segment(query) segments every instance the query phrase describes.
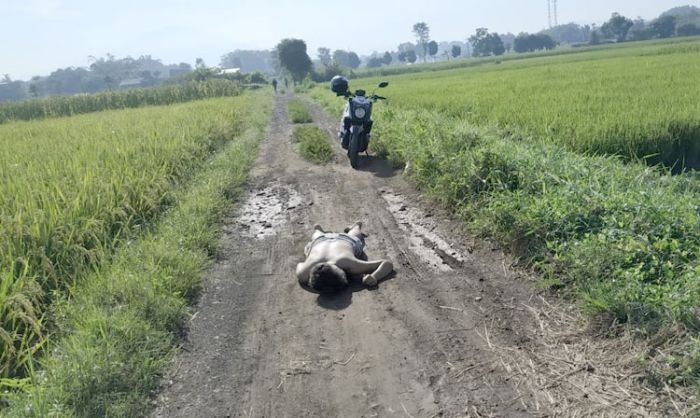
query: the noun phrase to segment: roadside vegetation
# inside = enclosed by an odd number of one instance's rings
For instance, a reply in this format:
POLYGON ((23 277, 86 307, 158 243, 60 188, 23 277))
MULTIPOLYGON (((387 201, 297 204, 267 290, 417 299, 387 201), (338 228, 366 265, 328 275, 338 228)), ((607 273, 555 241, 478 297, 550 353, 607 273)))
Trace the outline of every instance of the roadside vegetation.
POLYGON ((146 106, 165 105, 203 99, 226 96, 238 96, 242 90, 239 82, 222 79, 210 78, 202 81, 188 81, 183 83, 166 86, 118 91, 111 91, 94 94, 86 94, 70 96, 59 96, 15 102, 0 103, 0 124, 14 121, 69 116, 107 110, 134 108, 146 106))
MULTIPOLYGON (((474 231, 493 236, 541 273, 542 285, 573 297, 603 327, 624 323, 633 333, 669 346, 663 350, 651 350, 645 364, 651 384, 700 385, 700 182, 693 171, 671 176, 668 170, 642 164, 634 158, 657 154, 669 165, 695 162, 700 125, 698 101, 690 99, 700 93, 683 67, 696 68, 698 42, 641 49, 625 58, 606 57, 583 61, 584 54, 577 55, 575 65, 563 57, 473 69, 392 78, 385 95, 390 98, 385 106, 376 107, 373 150, 399 166, 411 162, 410 175, 422 189, 462 217, 474 231)), ((324 86, 309 93, 334 114, 339 114, 343 104, 324 86)), ((379 80, 363 80, 351 88, 368 88, 379 80)))
POLYGON ((299 99, 293 99, 288 102, 288 112, 289 118, 292 123, 308 123, 312 122, 312 117, 307 105, 299 99))
MULTIPOLYGON (((610 55, 607 51, 589 54, 531 59, 469 69, 401 76, 392 79, 391 99, 405 108, 419 109, 427 107, 479 125, 496 126, 510 132, 564 146, 568 149, 589 154, 617 155, 627 160, 645 160, 651 165, 661 163, 679 170, 681 166, 700 167, 700 100, 700 84, 695 82, 695 70, 699 64, 700 40, 685 43, 647 46, 629 50, 630 54, 620 57, 610 55)), ((375 84, 380 79, 362 80, 363 85, 375 84)))
POLYGON ((329 142, 327 133, 315 125, 303 125, 294 127, 293 135, 293 139, 297 144, 298 149, 300 153, 305 159, 318 164, 324 164, 332 160, 333 156, 333 150, 329 142))
POLYGON ((197 294, 201 274, 216 249, 217 222, 246 177, 269 116, 269 94, 258 93, 170 106, 108 112, 52 120, 11 123, 0 127, 0 218, 0 235, 5 237, 0 248, 1 283, 0 292, 1 403, 11 405, 0 412, 7 416, 135 416, 142 412, 186 320, 188 302, 197 294))

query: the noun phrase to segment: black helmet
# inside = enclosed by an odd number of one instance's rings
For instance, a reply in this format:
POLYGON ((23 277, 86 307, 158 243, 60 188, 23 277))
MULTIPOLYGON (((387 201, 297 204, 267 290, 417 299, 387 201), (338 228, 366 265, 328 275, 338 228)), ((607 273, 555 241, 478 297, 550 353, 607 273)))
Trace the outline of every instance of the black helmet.
POLYGON ((341 75, 337 75, 331 79, 331 90, 338 95, 344 95, 348 90, 349 86, 347 78, 341 75))

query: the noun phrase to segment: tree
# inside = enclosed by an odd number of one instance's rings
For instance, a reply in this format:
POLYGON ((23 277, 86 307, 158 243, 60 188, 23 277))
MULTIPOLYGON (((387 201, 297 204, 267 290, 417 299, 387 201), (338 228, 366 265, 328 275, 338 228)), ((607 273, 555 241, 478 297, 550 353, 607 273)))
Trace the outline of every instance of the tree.
POLYGON ((685 24, 683 25, 678 27, 677 30, 677 35, 680 36, 693 36, 700 35, 700 28, 694 24, 685 24))
POLYGON ((601 26, 601 33, 608 38, 615 38, 617 42, 622 42, 626 40, 628 32, 634 24, 632 20, 617 13, 613 13, 610 19, 601 26))
POLYGON ((651 23, 650 28, 655 35, 660 38, 668 38, 674 36, 676 29, 676 17, 672 15, 665 15, 660 17, 651 23))
POLYGON ((336 50, 333 54, 333 61, 340 66, 354 69, 358 68, 361 62, 359 58, 355 52, 350 51, 350 52, 342 50, 336 50))
POLYGON ((456 58, 461 55, 461 47, 458 45, 453 45, 451 49, 451 54, 453 58, 456 58))
POLYGON ((377 56, 373 56, 368 59, 366 66, 369 68, 375 68, 380 67, 383 63, 383 58, 377 56))
POLYGON ((406 53, 406 60, 410 63, 412 64, 416 62, 417 60, 417 56, 415 50, 408 50, 406 53))
POLYGON ((390 52, 386 51, 383 56, 382 62, 386 65, 390 65, 393 60, 393 58, 390 52))
POLYGON ((361 61, 358 55, 354 52, 351 51, 348 53, 349 67, 353 69, 357 69, 360 65, 361 61))
POLYGON ((591 45, 597 45, 601 42, 599 33, 597 30, 593 30, 591 33, 589 43, 591 45))
POLYGON ((541 34, 533 34, 521 33, 515 38, 513 47, 515 52, 521 53, 526 52, 531 52, 544 49, 550 50, 556 48, 556 42, 548 35, 540 33, 541 34))
POLYGON ((502 40, 497 33, 489 33, 487 28, 477 28, 475 35, 470 36, 469 41, 472 45, 473 49, 472 55, 476 57, 481 56, 497 55, 498 56, 505 53, 505 48, 502 40))
POLYGON ((413 25, 413 32, 417 39, 418 46, 421 48, 423 61, 426 62, 426 58, 428 51, 428 43, 430 40, 429 34, 430 30, 428 26, 425 22, 418 22, 413 25))
POLYGON ((297 82, 303 81, 307 74, 311 71, 312 65, 311 61, 307 53, 305 41, 298 39, 284 39, 277 45, 276 50, 281 67, 285 68, 291 74, 293 79, 297 82))
POLYGON ((398 58, 400 62, 406 62, 407 58, 407 53, 403 51, 400 51, 398 54, 398 58))
POLYGON ((317 50, 318 54, 318 57, 320 61, 324 66, 328 66, 331 62, 331 52, 329 48, 321 47, 320 46, 317 50))
POLYGON ((433 40, 428 43, 428 51, 434 62, 434 58, 438 51, 438 46, 437 42, 433 40))

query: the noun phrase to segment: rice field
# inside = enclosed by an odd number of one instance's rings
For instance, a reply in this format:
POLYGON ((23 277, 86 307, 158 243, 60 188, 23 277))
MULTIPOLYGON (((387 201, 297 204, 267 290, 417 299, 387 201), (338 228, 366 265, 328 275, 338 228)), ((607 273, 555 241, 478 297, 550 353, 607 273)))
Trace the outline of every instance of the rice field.
POLYGON ((72 96, 54 96, 42 99, 29 100, 20 102, 8 102, 0 104, 0 124, 15 120, 29 120, 53 117, 69 116, 106 110, 124 109, 158 105, 165 105, 209 98, 240 95, 242 89, 238 82, 221 79, 210 79, 203 81, 192 81, 176 85, 135 89, 123 91, 109 91, 96 94, 84 94, 72 96))
POLYGON ((205 165, 209 158, 242 131, 251 115, 250 95, 234 98, 223 98, 168 106, 103 112, 66 118, 26 122, 14 122, 0 125, 0 265, 0 386, 12 385, 20 379, 33 376, 35 357, 47 341, 49 325, 54 321, 46 311, 53 302, 72 292, 85 276, 110 259, 115 249, 129 242, 138 234, 151 228, 154 222, 175 203, 174 192, 205 165))
MULTIPOLYGON (((569 55, 541 57, 484 64, 473 68, 402 75, 390 78, 391 86, 386 92, 393 106, 405 109, 433 109, 478 125, 495 126, 528 140, 539 140, 564 146, 571 150, 588 154, 617 155, 627 160, 644 160, 649 164, 663 163, 667 166, 700 167, 700 85, 697 81, 700 70, 700 39, 678 43, 654 43, 637 47, 625 46, 621 54, 615 55, 613 49, 569 55)), ((381 79, 351 80, 351 88, 367 88, 381 79)))

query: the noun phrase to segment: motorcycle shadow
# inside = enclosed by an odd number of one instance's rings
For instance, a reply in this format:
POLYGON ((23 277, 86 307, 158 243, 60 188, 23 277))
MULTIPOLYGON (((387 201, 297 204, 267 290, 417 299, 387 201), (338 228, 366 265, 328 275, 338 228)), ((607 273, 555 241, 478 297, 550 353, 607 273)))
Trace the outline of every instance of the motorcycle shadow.
POLYGON ((360 155, 358 171, 370 172, 376 176, 382 178, 387 178, 394 177, 400 170, 394 167, 385 159, 372 155, 369 156, 365 155, 360 155))

